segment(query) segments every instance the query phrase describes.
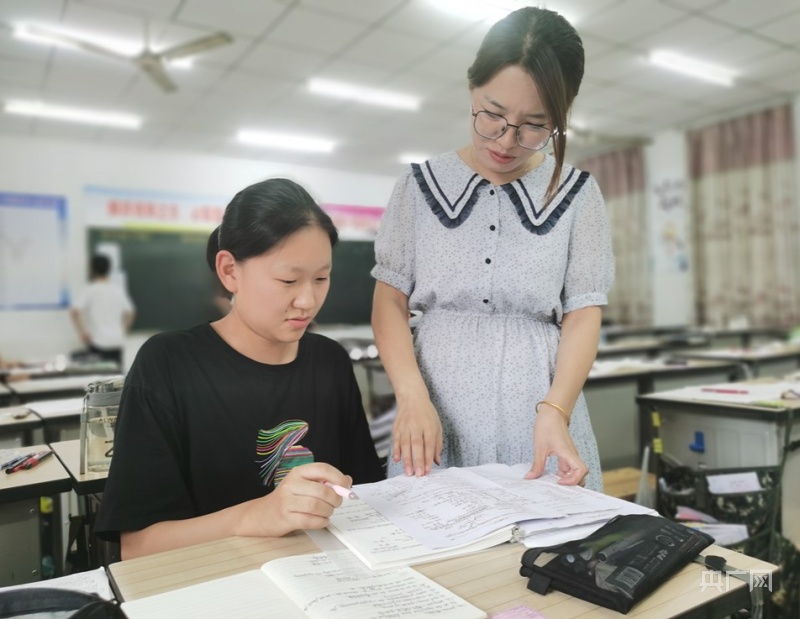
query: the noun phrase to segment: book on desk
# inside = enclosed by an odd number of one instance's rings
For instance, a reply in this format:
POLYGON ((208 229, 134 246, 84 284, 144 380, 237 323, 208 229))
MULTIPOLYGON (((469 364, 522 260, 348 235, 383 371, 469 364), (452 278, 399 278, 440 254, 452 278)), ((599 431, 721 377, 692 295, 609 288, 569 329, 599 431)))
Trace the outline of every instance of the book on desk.
POLYGON ((352 566, 343 555, 319 553, 286 557, 266 562, 261 568, 122 604, 122 608, 128 619, 172 619, 233 616, 238 618, 327 619, 338 617, 349 619, 374 619, 403 617, 409 619, 484 619, 487 614, 423 575, 409 568, 387 571, 371 571, 352 566))

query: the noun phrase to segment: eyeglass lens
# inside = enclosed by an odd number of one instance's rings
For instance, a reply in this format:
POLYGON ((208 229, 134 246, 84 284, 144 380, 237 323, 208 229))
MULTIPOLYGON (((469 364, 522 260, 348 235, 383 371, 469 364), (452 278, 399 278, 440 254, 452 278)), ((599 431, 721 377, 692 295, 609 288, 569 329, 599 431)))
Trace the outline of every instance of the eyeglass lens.
MULTIPOLYGON (((475 114, 474 121, 474 129, 480 135, 488 139, 496 139, 502 136, 510 126, 504 117, 484 111, 480 111, 475 114)), ((550 139, 550 131, 545 128, 530 124, 522 124, 517 131, 517 143, 524 148, 531 150, 538 150, 544 147, 550 139)))

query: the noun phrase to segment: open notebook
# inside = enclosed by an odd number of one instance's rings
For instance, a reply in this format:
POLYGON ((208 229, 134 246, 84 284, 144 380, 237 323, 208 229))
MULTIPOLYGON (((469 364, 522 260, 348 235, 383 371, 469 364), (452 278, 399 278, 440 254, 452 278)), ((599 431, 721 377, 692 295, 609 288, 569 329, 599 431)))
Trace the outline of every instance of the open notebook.
POLYGON ((226 617, 241 619, 281 618, 286 619, 394 619, 401 617, 408 619, 485 619, 487 614, 423 575, 409 568, 388 571, 372 572, 365 569, 349 569, 346 563, 338 564, 325 553, 286 557, 267 562, 261 568, 125 603, 121 605, 128 619, 196 619, 226 617))

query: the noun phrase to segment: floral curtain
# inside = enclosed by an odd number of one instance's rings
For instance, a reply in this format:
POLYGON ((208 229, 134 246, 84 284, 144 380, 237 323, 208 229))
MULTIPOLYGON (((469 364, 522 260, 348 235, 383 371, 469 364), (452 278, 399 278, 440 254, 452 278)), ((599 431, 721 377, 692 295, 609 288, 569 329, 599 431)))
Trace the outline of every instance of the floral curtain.
POLYGON ((628 326, 648 326, 652 323, 651 280, 649 265, 644 162, 643 147, 637 146, 584 159, 576 164, 577 168, 590 172, 597 180, 607 205, 615 259, 615 284, 610 293, 608 307, 604 309, 604 319, 628 326))
POLYGON ((794 179, 796 171, 792 108, 786 105, 733 119, 689 132, 688 136, 696 311, 701 324, 726 327, 732 320, 747 319, 750 326, 785 327, 800 324, 800 216, 794 179))

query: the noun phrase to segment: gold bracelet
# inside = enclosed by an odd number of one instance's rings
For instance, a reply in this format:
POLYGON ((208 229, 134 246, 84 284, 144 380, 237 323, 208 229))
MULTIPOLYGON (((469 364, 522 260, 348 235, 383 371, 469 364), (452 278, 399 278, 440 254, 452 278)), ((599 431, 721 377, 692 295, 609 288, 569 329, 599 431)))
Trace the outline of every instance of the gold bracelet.
POLYGON ((566 422, 567 426, 569 426, 571 418, 570 414, 568 414, 566 410, 560 406, 552 402, 546 400, 542 400, 535 405, 535 411, 538 415, 540 405, 544 404, 548 405, 558 411, 562 416, 566 422))

